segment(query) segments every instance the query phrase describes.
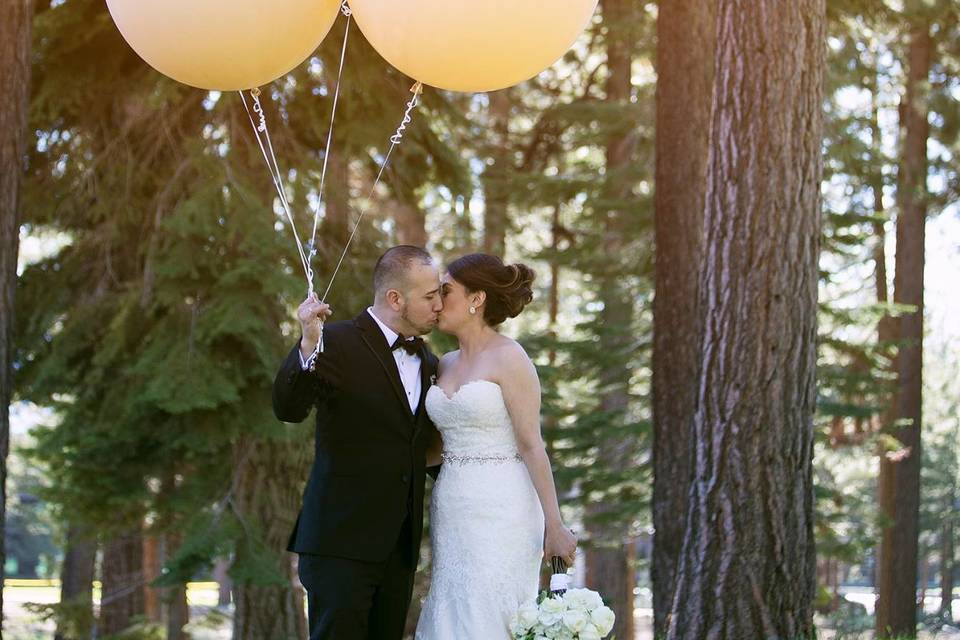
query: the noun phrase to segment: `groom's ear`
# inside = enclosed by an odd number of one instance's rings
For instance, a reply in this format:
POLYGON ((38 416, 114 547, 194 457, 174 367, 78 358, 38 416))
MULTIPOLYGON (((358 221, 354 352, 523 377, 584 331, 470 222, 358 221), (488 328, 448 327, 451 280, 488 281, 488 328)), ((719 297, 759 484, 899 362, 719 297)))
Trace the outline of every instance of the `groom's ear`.
POLYGON ((399 311, 402 307, 403 300, 403 296, 397 289, 389 289, 386 293, 386 299, 391 308, 395 311, 399 311))

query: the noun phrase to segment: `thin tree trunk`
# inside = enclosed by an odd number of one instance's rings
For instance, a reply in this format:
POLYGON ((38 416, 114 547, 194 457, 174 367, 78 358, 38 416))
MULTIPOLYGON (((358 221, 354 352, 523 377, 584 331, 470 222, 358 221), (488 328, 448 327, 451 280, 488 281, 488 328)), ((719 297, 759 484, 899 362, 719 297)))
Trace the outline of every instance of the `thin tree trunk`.
POLYGON ((308 475, 312 446, 301 441, 293 440, 241 440, 237 446, 233 502, 237 516, 241 519, 246 535, 237 545, 235 564, 255 562, 262 567, 269 561, 275 561, 274 569, 283 584, 268 584, 261 581, 236 581, 234 585, 235 617, 233 640, 285 640, 307 637, 303 592, 299 585, 293 564, 285 548, 299 508, 301 481, 308 475))
POLYGON ((393 199, 390 204, 395 222, 397 235, 397 243, 403 245, 410 245, 424 247, 427 243, 428 238, 425 227, 426 220, 425 212, 413 203, 393 199))
POLYGON ((95 539, 91 537, 88 529, 71 523, 67 528, 65 554, 61 574, 61 585, 60 604, 69 606, 71 619, 78 626, 59 624, 55 636, 55 640, 79 640, 90 637, 93 618, 93 598, 92 585, 94 577, 97 544, 95 539))
POLYGON ((666 638, 672 640, 767 638, 813 638, 812 605, 815 591, 816 561, 814 546, 812 465, 820 211, 822 91, 826 13, 823 0, 757 1, 717 0, 715 66, 698 311, 703 318, 696 412, 693 423, 693 481, 666 638))
POLYGON ((218 584, 218 606, 227 606, 231 603, 232 582, 228 574, 229 566, 229 560, 222 558, 218 558, 214 566, 213 573, 214 579, 218 584))
MULTIPOLYGON (((561 206, 558 204, 553 207, 551 227, 551 256, 549 264, 550 268, 550 281, 548 295, 548 331, 551 338, 556 339, 556 328, 559 316, 560 280, 561 267, 558 259, 561 243, 561 237, 566 233, 561 222, 561 206)), ((556 363, 557 350, 551 345, 548 355, 549 366, 553 367, 556 363)), ((550 427, 556 426, 556 420, 550 420, 550 427)))
POLYGON ((508 183, 511 167, 509 151, 509 117, 510 105, 509 88, 488 93, 488 104, 489 132, 492 137, 489 161, 482 175, 482 181, 484 192, 484 227, 483 252, 504 257, 507 229, 509 224, 508 213, 508 183))
POLYGON ((328 173, 324 196, 325 202, 325 216, 318 234, 318 245, 324 246, 324 237, 335 261, 349 236, 349 173, 347 160, 339 153, 333 150, 328 163, 328 173))
MULTIPOLYGON (((4 104, 0 111, 0 532, 5 529, 7 495, 6 491, 7 463, 9 448, 9 406, 13 396, 13 351, 12 340, 13 334, 22 176, 25 168, 30 74, 30 43, 33 6, 31 0, 9 0, 0 10, 0 91, 4 104)), ((6 543, 0 535, 0 569, 4 566, 6 559, 6 543)), ((3 606, 3 594, 0 588, 0 612, 3 606)))
POLYGON ((698 366, 697 336, 700 332, 697 310, 697 280, 700 260, 713 68, 714 0, 666 0, 658 5, 655 210, 655 283, 653 365, 653 517, 654 531, 651 569, 655 635, 664 633, 672 596, 674 572, 680 555, 691 469, 691 431, 696 402, 695 378, 698 366))
POLYGON ((917 611, 916 603, 921 453, 922 354, 924 245, 926 209, 925 191, 927 162, 926 149, 929 132, 926 91, 932 53, 929 22, 921 18, 912 29, 908 50, 906 92, 901 108, 901 128, 904 135, 898 185, 899 214, 897 220, 897 241, 894 283, 894 303, 914 305, 914 310, 899 318, 899 349, 896 359, 897 381, 894 421, 890 429, 901 444, 901 451, 881 456, 879 484, 881 513, 893 524, 883 529, 880 546, 878 578, 879 586, 876 613, 876 630, 879 637, 902 635, 913 637, 916 633, 917 611))
MULTIPOLYGON (((189 640, 187 635, 182 628, 189 622, 189 611, 186 584, 180 584, 163 589, 162 594, 163 607, 165 614, 167 640, 189 640)), ((176 529, 165 533, 163 548, 165 561, 176 553, 183 541, 183 532, 176 529)))
POLYGON ((133 624, 133 617, 145 615, 143 559, 143 541, 141 533, 138 528, 136 531, 116 536, 105 543, 102 573, 102 592, 100 608, 99 636, 116 634, 133 624))
POLYGON ((160 623, 163 619, 162 603, 160 589, 150 585, 151 582, 159 577, 162 564, 161 553, 162 555, 161 540, 145 526, 143 534, 143 574, 146 585, 144 591, 144 608, 146 619, 155 623, 160 623))
MULTIPOLYGON (((611 506, 592 502, 587 508, 585 521, 594 544, 586 553, 587 584, 600 591, 609 602, 617 617, 613 633, 620 638, 634 638, 634 597, 635 577, 633 541, 623 526, 604 523, 603 518, 611 506)), ((603 325, 613 330, 601 336, 601 349, 609 359, 600 373, 600 410, 615 420, 626 419, 629 406, 630 370, 627 365, 633 320, 633 302, 619 270, 610 269, 601 276, 600 295, 604 305, 601 315, 603 325)), ((633 45, 625 36, 624 27, 632 12, 631 3, 626 0, 602 0, 603 22, 608 25, 606 50, 608 74, 605 99, 608 104, 620 106, 629 104, 632 92, 631 69, 633 45)), ((626 126, 608 139, 605 151, 606 197, 611 202, 626 202, 630 197, 631 185, 624 175, 634 158, 636 131, 635 126, 626 126)), ((613 474, 624 473, 634 465, 635 441, 631 438, 605 438, 598 445, 598 464, 613 474)), ((605 254, 612 257, 624 255, 628 217, 636 214, 621 205, 606 213, 603 243, 605 254)))

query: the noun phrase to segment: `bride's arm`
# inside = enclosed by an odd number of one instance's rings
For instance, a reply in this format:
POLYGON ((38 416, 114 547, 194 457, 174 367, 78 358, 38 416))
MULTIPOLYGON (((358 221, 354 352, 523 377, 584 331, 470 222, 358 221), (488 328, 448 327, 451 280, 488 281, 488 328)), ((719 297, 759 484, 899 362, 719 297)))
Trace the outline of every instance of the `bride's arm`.
POLYGON ((428 469, 432 467, 438 467, 442 462, 441 454, 442 452, 442 440, 439 431, 433 427, 429 435, 430 441, 427 446, 426 455, 426 466, 428 469))
MULTIPOLYGON (((428 469, 432 467, 436 468, 443 463, 441 457, 443 446, 441 436, 438 429, 432 427, 428 436, 429 440, 426 451, 426 466, 428 469)), ((447 358, 452 354, 448 353, 442 356, 439 360, 437 368, 437 378, 441 377, 447 358)))
POLYGON ((541 389, 535 366, 519 345, 511 345, 502 361, 504 365, 500 383, 505 402, 513 424, 518 444, 518 449, 536 490, 545 516, 545 530, 544 551, 547 559, 556 556, 563 558, 568 566, 573 564, 576 547, 576 538, 563 524, 550 462, 547 454, 540 427, 541 389))

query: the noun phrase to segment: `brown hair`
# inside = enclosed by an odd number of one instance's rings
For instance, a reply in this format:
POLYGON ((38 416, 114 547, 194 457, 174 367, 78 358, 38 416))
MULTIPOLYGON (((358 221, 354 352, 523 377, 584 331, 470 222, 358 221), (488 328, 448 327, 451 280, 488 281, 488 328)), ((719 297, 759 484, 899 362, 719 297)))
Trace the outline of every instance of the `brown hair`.
POLYGON ((532 284, 536 275, 530 267, 519 263, 507 265, 497 256, 480 253, 464 255, 447 266, 448 273, 471 293, 481 291, 486 293, 486 303, 484 309, 484 319, 491 326, 497 326, 506 319, 516 317, 533 298, 532 284))
POLYGON ((427 265, 432 264, 432 258, 428 252, 422 248, 409 245, 399 245, 388 249, 378 260, 374 269, 374 290, 376 294, 382 294, 391 288, 398 288, 405 293, 407 289, 407 277, 411 268, 417 263, 427 265))

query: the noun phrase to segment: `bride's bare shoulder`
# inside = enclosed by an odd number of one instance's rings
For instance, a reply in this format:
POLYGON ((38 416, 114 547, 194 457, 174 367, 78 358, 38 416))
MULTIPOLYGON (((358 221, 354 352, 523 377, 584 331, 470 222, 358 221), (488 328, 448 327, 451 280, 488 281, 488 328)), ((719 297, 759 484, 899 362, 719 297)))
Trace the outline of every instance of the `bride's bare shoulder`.
POLYGON ((502 336, 491 350, 497 364, 499 376, 508 381, 522 377, 536 376, 535 366, 526 351, 520 343, 508 337, 502 336))

